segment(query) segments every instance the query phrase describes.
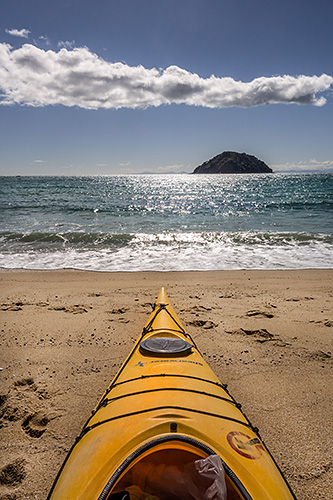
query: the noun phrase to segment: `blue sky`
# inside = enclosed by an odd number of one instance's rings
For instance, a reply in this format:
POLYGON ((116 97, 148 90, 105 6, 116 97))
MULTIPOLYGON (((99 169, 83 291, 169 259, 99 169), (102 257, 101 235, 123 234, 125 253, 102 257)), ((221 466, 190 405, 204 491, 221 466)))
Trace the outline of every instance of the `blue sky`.
POLYGON ((57 0, 0 0, 0 175, 103 175, 119 173, 191 171, 204 161, 225 150, 244 152, 257 156, 277 171, 333 171, 333 58, 332 1, 280 0, 57 0))

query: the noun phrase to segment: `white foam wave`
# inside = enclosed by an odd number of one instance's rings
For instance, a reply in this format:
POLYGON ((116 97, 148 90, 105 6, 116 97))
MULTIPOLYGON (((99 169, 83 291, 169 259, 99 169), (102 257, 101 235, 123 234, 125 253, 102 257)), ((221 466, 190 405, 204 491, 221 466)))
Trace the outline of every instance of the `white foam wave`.
POLYGON ((224 233, 219 235, 210 233, 163 233, 161 234, 139 234, 132 238, 127 245, 116 248, 103 247, 94 249, 84 249, 70 248, 54 251, 34 251, 10 253, 0 253, 0 266, 9 269, 15 268, 36 269, 55 269, 70 268, 100 271, 145 271, 149 270, 164 271, 263 269, 293 269, 316 268, 333 268, 332 244, 324 235, 322 239, 304 235, 293 238, 287 235, 264 235, 248 233, 232 234, 224 233))

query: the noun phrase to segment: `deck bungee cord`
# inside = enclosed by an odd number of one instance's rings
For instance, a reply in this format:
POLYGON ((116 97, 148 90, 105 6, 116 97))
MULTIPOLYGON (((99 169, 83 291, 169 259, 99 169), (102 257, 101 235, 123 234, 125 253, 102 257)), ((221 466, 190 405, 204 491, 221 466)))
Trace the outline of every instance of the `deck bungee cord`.
POLYGON ((124 394, 120 396, 112 398, 107 398, 102 401, 97 407, 96 412, 99 408, 104 407, 114 402, 124 398, 156 392, 165 391, 179 391, 188 392, 194 394, 198 394, 218 399, 222 401, 225 401, 236 406, 239 410, 242 407, 240 403, 221 396, 203 391, 192 389, 184 388, 164 387, 162 388, 157 388, 145 390, 124 394))

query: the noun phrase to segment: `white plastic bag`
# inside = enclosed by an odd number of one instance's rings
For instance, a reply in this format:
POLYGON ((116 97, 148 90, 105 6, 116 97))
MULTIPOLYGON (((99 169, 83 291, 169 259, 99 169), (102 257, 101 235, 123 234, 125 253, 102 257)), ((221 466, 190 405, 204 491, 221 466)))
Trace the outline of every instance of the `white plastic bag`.
POLYGON ((199 460, 185 467, 190 473, 192 480, 189 486, 189 491, 194 500, 227 500, 227 490, 225 478, 225 474, 222 462, 218 455, 210 455, 205 459, 199 460))

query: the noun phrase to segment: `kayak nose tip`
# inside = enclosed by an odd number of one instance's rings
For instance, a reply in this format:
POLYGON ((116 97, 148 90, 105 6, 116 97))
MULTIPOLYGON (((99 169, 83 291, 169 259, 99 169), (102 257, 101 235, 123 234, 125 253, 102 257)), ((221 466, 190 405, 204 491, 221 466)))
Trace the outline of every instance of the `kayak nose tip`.
POLYGON ((160 287, 162 288, 160 289, 156 303, 159 304, 167 304, 169 302, 168 297, 167 295, 164 287, 160 287))

